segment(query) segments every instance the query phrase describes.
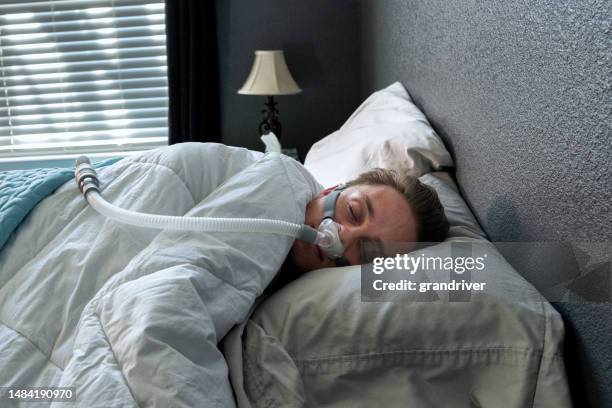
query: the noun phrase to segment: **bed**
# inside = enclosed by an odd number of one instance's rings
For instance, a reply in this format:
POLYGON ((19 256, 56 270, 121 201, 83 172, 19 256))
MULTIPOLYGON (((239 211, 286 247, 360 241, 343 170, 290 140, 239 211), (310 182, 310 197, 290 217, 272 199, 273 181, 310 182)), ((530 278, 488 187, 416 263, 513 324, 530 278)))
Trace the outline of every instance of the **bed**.
MULTIPOLYGON (((370 298, 363 292, 365 272, 362 265, 309 272, 276 291, 264 293, 288 253, 292 240, 283 236, 238 234, 203 234, 134 228, 103 218, 87 205, 71 179, 34 206, 8 238, 0 254, 0 385, 4 387, 66 387, 74 389, 77 406, 193 406, 283 407, 296 406, 355 407, 386 406, 523 407, 571 407, 562 354, 564 327, 560 316, 540 294, 507 263, 491 244, 464 202, 450 174, 454 160, 401 83, 395 83, 371 95, 339 130, 312 147, 304 167, 284 155, 260 153, 216 144, 185 143, 133 156, 100 168, 102 191, 109 201, 129 209, 160 214, 256 217, 302 222, 307 201, 323 187, 341 183, 369 168, 384 167, 419 177, 438 192, 452 226, 447 241, 424 249, 429 255, 457 257, 456 249, 466 244, 485 247, 491 264, 486 273, 487 291, 457 294, 442 290, 431 291, 425 298, 370 298)), ((40 406, 73 406, 75 401, 38 402, 40 406)), ((431 281, 445 279, 434 270, 425 277, 431 281)))

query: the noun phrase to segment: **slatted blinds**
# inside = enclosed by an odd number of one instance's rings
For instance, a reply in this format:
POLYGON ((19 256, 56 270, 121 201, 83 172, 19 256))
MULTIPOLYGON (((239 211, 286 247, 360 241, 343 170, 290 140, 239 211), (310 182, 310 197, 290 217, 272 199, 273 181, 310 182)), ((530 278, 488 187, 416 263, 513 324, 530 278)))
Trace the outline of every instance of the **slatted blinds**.
POLYGON ((138 151, 167 144, 167 111, 168 107, 164 4, 155 0, 84 0, 10 1, 0 0, 0 162, 34 158, 71 157, 78 153, 96 153, 101 156, 128 151, 138 151))

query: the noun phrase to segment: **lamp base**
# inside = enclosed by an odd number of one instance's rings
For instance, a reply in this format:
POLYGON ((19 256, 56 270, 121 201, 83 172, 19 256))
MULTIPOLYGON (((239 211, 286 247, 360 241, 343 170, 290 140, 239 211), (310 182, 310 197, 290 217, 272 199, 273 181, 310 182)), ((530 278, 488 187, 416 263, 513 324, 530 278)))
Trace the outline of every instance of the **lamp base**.
POLYGON ((278 119, 278 109, 276 108, 277 102, 275 102, 273 96, 268 96, 268 99, 265 105, 267 107, 260 112, 264 115, 263 121, 259 124, 259 134, 263 135, 272 131, 278 139, 281 139, 282 127, 278 119))

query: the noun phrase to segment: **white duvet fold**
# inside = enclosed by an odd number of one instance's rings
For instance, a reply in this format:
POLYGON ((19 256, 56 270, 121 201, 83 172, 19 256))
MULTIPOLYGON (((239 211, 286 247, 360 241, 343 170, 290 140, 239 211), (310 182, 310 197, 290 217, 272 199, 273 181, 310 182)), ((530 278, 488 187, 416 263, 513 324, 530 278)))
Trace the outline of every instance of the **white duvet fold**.
MULTIPOLYGON (((265 234, 209 233, 161 231, 127 226, 104 218, 88 207, 74 183, 69 182, 39 204, 10 239, 0 255, 0 366, 7 369, 0 370, 0 386, 59 386, 76 387, 78 406, 96 407, 119 406, 234 406, 225 360, 217 348, 218 341, 236 324, 245 318, 256 297, 260 295, 276 273, 292 244, 289 237, 265 234)), ((99 172, 104 198, 126 209, 159 214, 203 216, 270 218, 302 223, 306 205, 320 186, 297 162, 277 154, 264 154, 215 144, 186 143, 152 151, 125 159, 99 172)))

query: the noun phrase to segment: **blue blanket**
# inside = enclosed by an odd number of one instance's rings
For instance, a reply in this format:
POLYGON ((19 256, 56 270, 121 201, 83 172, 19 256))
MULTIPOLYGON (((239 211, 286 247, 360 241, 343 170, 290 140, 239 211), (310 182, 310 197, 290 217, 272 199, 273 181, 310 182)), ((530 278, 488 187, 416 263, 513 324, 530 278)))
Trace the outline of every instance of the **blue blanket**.
MULTIPOLYGON (((63 184, 74 177, 74 168, 37 168, 39 169, 17 170, 0 172, 0 250, 2 248, 12 233, 31 210, 43 199, 52 193, 63 184)), ((98 168, 112 164, 121 158, 111 158, 94 164, 98 168)))

